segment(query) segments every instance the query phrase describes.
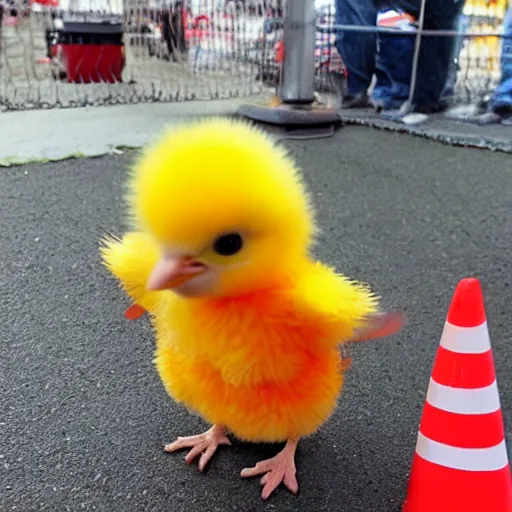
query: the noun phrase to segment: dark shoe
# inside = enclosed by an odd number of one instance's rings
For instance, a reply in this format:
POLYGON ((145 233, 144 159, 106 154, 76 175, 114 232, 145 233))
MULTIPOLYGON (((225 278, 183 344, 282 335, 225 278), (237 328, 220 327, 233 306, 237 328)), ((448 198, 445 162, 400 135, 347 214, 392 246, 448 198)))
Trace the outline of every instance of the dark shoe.
POLYGON ((373 98, 372 102, 376 112, 379 113, 387 111, 392 111, 399 110, 403 104, 405 100, 401 99, 401 100, 397 99, 385 98, 373 98))
POLYGON ((346 95, 342 103, 342 108, 350 109, 361 108, 367 108, 371 106, 368 95, 365 91, 364 93, 357 93, 359 94, 348 96, 350 95, 346 95))
POLYGON ((413 111, 416 113, 432 114, 445 112, 449 107, 449 101, 445 100, 446 99, 442 99, 435 103, 425 104, 421 104, 415 105, 413 111))
POLYGON ((506 118, 512 117, 512 104, 511 104, 499 103, 501 104, 496 104, 493 108, 494 113, 495 113, 501 117, 506 118))

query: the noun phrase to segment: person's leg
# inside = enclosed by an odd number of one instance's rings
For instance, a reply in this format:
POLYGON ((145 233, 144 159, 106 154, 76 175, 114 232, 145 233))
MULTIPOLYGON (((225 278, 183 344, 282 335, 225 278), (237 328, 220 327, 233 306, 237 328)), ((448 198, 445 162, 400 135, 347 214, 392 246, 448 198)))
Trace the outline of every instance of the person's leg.
MULTIPOLYGON (((2 29, 4 12, 4 8, 3 4, 0 4, 0 56, 3 50, 2 45, 3 38, 2 29)), ((1 60, 0 63, 1 65, 1 60)))
MULTIPOLYGON (((413 102, 417 110, 427 112, 442 110, 441 96, 445 88, 449 75, 455 42, 455 37, 433 36, 424 36, 422 40, 420 51, 416 86, 413 102)), ((464 0, 449 1, 443 0, 428 0, 426 6, 424 28, 430 30, 455 30, 464 5, 464 0)))
MULTIPOLYGON (((416 110, 424 112, 438 111, 443 109, 441 97, 448 79, 455 41, 454 37, 436 36, 423 36, 421 42, 415 91, 413 102, 416 110)), ((454 30, 456 26, 464 4, 464 0, 427 0, 425 9, 424 30, 454 30)), ((418 19, 420 14, 421 0, 388 0, 393 7, 404 10, 418 19)))
POLYGON ((396 33, 378 33, 378 46, 376 62, 376 70, 377 82, 373 94, 373 100, 378 110, 383 109, 398 109, 407 100, 409 95, 414 47, 414 35, 405 31, 404 26, 412 30, 411 22, 405 12, 397 9, 390 9, 384 5, 377 18, 383 20, 377 25, 396 27, 396 33), (392 25, 389 24, 390 15, 394 21, 392 25))
POLYGON ((377 59, 377 67, 381 73, 385 73, 385 79, 378 79, 374 92, 374 101, 377 106, 386 109, 398 109, 407 100, 409 95, 414 47, 414 35, 410 34, 402 34, 379 34, 379 49, 377 59))
POLYGON ((170 14, 169 10, 164 8, 162 15, 162 36, 167 46, 169 54, 169 60, 173 55, 173 44, 171 36, 170 14))
POLYGON ((500 115, 512 116, 512 7, 507 11, 504 23, 504 36, 502 44, 500 64, 501 68, 501 77, 500 82, 493 95, 491 102, 491 107, 493 111, 500 115))
MULTIPOLYGON (((358 98, 366 98, 368 89, 370 87, 375 68, 376 42, 376 34, 369 32, 355 32, 338 30, 336 44, 337 49, 348 72, 346 97, 347 103, 358 98)), ((336 0, 336 25, 376 26, 377 10, 372 0, 336 0)))
POLYGON ((372 102, 377 111, 384 109, 393 108, 392 103, 392 83, 387 73, 387 69, 383 66, 381 58, 382 54, 380 48, 382 48, 381 43, 380 36, 378 36, 379 43, 376 58, 376 68, 375 72, 376 80, 372 93, 372 102))

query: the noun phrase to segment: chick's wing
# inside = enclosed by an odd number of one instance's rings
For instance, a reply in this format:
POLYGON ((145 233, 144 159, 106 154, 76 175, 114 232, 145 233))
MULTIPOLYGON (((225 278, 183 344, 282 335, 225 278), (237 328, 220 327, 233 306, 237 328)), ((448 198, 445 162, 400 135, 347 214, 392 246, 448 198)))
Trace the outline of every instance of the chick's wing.
POLYGON ((111 237, 104 239, 101 249, 101 255, 105 266, 121 283, 126 293, 138 304, 148 311, 154 311, 162 295, 162 292, 149 292, 145 286, 154 267, 160 258, 159 248, 148 234, 141 232, 129 232, 121 239, 116 239, 111 237))
POLYGON ((311 264, 310 268, 297 277, 292 293, 292 299, 296 313, 307 322, 310 322, 317 326, 326 342, 333 343, 348 341, 357 336, 359 331, 367 324, 367 319, 378 312, 378 297, 374 295, 366 285, 353 281, 342 275, 336 273, 335 270, 321 263, 317 262, 311 264))

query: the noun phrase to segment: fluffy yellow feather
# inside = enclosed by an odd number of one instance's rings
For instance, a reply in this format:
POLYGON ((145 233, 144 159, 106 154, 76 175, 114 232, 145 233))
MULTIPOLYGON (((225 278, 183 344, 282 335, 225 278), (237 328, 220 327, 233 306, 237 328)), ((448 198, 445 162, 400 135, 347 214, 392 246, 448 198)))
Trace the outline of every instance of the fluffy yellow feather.
POLYGON ((313 433, 332 414, 341 388, 342 376, 338 344, 358 336, 366 338, 396 332, 401 322, 398 317, 376 316, 378 301, 366 286, 352 281, 311 258, 310 251, 316 229, 313 209, 301 176, 293 160, 264 133, 248 124, 225 119, 213 119, 190 124, 168 133, 143 153, 130 174, 128 203, 134 228, 121 239, 106 239, 101 253, 106 267, 120 280, 128 296, 150 312, 157 338, 155 364, 167 392, 215 426, 206 433, 169 444, 167 451, 190 447, 189 461, 201 454, 201 470, 219 444, 227 444, 226 431, 248 441, 289 441, 286 449, 258 469, 244 470, 243 477, 265 472, 264 499, 283 480, 292 491, 297 491, 293 455, 298 438, 313 433))

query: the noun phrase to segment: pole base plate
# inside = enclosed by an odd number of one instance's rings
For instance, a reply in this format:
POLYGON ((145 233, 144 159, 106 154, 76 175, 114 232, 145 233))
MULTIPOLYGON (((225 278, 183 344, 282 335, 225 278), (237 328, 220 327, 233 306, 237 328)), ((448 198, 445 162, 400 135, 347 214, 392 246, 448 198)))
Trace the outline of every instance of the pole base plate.
POLYGON ((257 122, 263 123, 284 129, 290 135, 286 138, 314 138, 320 136, 328 136, 333 134, 336 127, 341 126, 342 122, 341 116, 338 109, 315 102, 309 105, 288 103, 283 103, 279 98, 275 97, 261 104, 252 104, 242 105, 238 110, 238 115, 257 122))

